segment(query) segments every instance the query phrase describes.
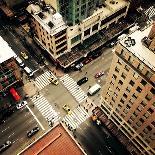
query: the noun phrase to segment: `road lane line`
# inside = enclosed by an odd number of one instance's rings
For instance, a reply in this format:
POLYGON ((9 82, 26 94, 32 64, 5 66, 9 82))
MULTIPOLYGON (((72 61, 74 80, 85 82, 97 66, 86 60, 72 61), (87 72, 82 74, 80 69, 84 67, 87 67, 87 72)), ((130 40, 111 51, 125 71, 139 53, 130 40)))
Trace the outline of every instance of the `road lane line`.
POLYGON ((10 128, 9 125, 8 127, 1 131, 2 132, 3 132, 10 128))
POLYGON ((9 138, 15 134, 14 132, 7 137, 9 138))
POLYGON ((46 130, 45 129, 38 119, 37 118, 27 104, 26 106, 33 116, 38 123, 42 129, 42 130, 46 130))

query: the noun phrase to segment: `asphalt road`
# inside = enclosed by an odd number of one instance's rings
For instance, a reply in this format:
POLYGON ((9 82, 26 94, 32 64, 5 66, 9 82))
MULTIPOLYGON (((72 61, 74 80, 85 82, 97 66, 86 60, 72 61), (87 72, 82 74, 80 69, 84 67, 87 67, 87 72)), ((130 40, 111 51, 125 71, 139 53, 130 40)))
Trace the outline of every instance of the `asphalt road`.
MULTIPOLYGON (((13 115, 8 118, 5 123, 1 124, 0 127, 0 145, 9 140, 12 142, 12 146, 3 153, 3 154, 8 155, 12 154, 13 155, 14 155, 18 152, 16 152, 18 149, 26 144, 28 144, 31 140, 32 139, 28 139, 26 135, 27 131, 30 131, 33 127, 38 126, 37 122, 36 121, 30 112, 27 111, 25 106, 25 108, 17 111, 13 113, 13 115)), ((35 137, 34 135, 33 139, 35 137)))
POLYGON ((76 135, 76 138, 80 144, 84 149, 88 155, 129 155, 129 154, 123 146, 112 136, 111 135, 108 131, 104 126, 100 126, 100 127, 96 125, 97 124, 91 121, 90 118, 85 121, 85 122, 81 124, 79 128, 77 128, 74 135, 76 135))

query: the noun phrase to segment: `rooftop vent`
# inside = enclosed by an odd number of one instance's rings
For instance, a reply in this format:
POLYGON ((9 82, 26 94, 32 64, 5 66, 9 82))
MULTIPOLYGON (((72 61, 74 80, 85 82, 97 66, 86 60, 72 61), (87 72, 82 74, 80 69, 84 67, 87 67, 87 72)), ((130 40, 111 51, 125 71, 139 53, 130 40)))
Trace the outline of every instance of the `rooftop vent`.
POLYGON ((110 1, 111 4, 115 4, 116 2, 113 0, 110 1))
POLYGON ((48 26, 51 28, 53 28, 54 24, 50 21, 49 20, 48 26))
POLYGON ((45 19, 45 15, 41 12, 39 14, 38 12, 38 16, 42 19, 45 19))
POLYGON ((129 38, 125 40, 124 43, 126 46, 126 47, 130 47, 135 45, 136 44, 135 39, 130 38, 132 37, 127 37, 129 38))

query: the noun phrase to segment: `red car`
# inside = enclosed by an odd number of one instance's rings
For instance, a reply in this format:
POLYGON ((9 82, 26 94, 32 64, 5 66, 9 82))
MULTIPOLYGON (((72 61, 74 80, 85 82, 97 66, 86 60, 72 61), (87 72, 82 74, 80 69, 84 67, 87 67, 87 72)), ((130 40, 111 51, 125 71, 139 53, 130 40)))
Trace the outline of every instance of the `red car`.
POLYGON ((95 74, 95 78, 98 78, 104 75, 104 73, 105 72, 101 71, 95 74))

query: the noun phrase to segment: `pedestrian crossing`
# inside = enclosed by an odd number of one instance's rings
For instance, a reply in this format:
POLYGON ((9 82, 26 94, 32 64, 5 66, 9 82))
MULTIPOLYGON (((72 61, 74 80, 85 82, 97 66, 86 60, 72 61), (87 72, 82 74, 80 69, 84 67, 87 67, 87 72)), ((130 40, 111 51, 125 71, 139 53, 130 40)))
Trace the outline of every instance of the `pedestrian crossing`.
POLYGON ((66 74, 60 78, 60 80, 65 87, 69 90, 72 95, 76 100, 79 104, 80 103, 87 99, 88 97, 85 93, 77 84, 68 74, 66 74))
POLYGON ((71 114, 67 114, 63 119, 63 123, 64 121, 66 125, 72 129, 74 129, 78 128, 78 126, 86 120, 89 116, 89 115, 82 106, 78 106, 77 108, 73 110, 71 114))
POLYGON ((44 118, 48 121, 52 121, 53 123, 58 122, 60 118, 59 113, 56 112, 53 108, 48 102, 44 96, 42 95, 36 95, 35 97, 34 95, 32 99, 31 99, 34 104, 42 114, 44 118))
POLYGON ((155 17, 155 10, 154 6, 149 7, 144 13, 149 17, 150 20, 154 15, 155 17))
POLYGON ((35 84, 38 88, 40 90, 44 88, 46 86, 50 84, 49 78, 51 77, 51 73, 48 71, 45 72, 41 75, 34 79, 36 80, 34 82, 35 84))

